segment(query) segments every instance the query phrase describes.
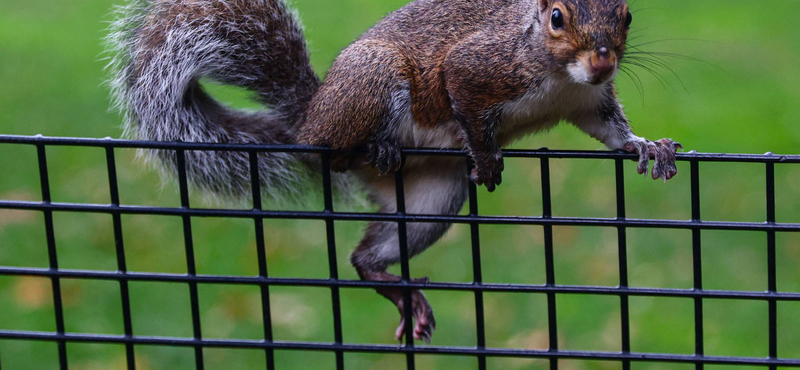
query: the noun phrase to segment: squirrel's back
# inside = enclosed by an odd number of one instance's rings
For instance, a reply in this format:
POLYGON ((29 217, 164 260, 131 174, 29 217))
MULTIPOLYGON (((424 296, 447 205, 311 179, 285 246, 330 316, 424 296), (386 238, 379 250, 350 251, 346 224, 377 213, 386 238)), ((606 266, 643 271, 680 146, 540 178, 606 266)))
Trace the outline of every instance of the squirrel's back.
POLYGON ((299 131, 300 143, 326 146, 347 150, 363 145, 372 140, 394 137, 399 145, 457 147, 457 132, 453 128, 454 114, 446 84, 444 64, 453 49, 475 34, 495 29, 509 39, 522 39, 531 20, 525 21, 524 17, 534 8, 537 0, 417 0, 388 15, 342 52, 329 71, 325 82, 312 100, 299 131))
POLYGON ((453 45, 473 33, 490 25, 498 25, 498 17, 513 18, 520 15, 520 12, 507 12, 508 9, 522 3, 535 3, 535 0, 416 0, 391 13, 362 35, 359 39, 378 39, 397 43, 416 50, 420 57, 433 56, 446 51, 453 45))

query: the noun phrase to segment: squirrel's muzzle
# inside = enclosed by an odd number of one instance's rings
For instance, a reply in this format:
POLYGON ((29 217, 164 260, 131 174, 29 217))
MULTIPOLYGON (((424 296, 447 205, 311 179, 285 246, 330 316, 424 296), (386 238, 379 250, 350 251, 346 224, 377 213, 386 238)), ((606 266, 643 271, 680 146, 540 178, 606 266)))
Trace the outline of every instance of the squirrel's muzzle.
POLYGON ((615 52, 606 47, 598 47, 597 49, 578 52, 573 62, 567 65, 567 70, 573 81, 583 84, 599 85, 610 81, 615 75, 617 70, 618 58, 615 52))
POLYGON ((588 68, 591 76, 592 76, 590 83, 595 84, 599 84, 607 81, 614 75, 617 65, 617 57, 615 52, 609 50, 607 47, 603 46, 598 48, 592 52, 589 58, 588 68))

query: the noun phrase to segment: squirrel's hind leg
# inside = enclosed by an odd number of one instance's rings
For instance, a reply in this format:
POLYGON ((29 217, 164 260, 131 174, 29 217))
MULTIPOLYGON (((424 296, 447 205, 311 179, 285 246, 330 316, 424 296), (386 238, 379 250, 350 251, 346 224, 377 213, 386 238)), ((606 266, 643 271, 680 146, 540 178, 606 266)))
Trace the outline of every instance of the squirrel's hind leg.
MULTIPOLYGON (((453 215, 458 213, 467 197, 467 167, 462 158, 431 158, 412 167, 404 169, 405 208, 407 214, 444 215, 453 215)), ((398 227, 397 223, 387 222, 373 222, 367 228, 365 235, 350 258, 361 279, 369 281, 398 282, 401 278, 386 272, 387 267, 400 262, 400 251, 398 227)), ((422 252, 442 237, 451 225, 446 223, 407 223, 406 228, 407 251, 410 258, 422 252)), ((435 327, 433 312, 424 295, 418 290, 413 290, 411 296, 412 311, 414 319, 414 338, 429 341, 435 327)), ((379 176, 373 174, 367 180, 373 200, 380 205, 379 213, 394 213, 397 209, 394 176, 379 176)), ((395 334, 398 340, 404 335, 404 311, 403 290, 393 288, 380 288, 375 290, 394 303, 400 312, 402 321, 395 334)), ((414 279, 413 282, 427 282, 427 278, 414 279)))
POLYGON ((412 75, 408 60, 399 47, 389 42, 377 40, 360 40, 351 45, 341 53, 329 71, 326 79, 310 103, 306 113, 306 120, 299 130, 298 143, 330 147, 344 152, 345 160, 336 160, 335 170, 359 169, 368 163, 384 173, 396 170, 400 164, 400 142, 397 131, 411 120, 411 85, 412 75), (348 152, 362 148, 368 149, 368 156, 348 152))

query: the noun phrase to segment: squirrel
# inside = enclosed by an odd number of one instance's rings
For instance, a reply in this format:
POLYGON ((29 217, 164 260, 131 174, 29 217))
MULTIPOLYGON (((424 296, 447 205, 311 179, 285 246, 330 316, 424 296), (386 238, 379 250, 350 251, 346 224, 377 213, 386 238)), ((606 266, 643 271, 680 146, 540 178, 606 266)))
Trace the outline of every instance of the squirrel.
MULTIPOLYGON (((301 23, 284 0, 132 0, 121 10, 109 39, 116 53, 113 89, 118 103, 126 114, 126 134, 142 140, 229 143, 292 144, 328 147, 338 151, 331 164, 336 171, 347 171, 362 181, 380 213, 396 213, 395 178, 388 173, 403 170, 406 210, 408 214, 457 215, 468 196, 468 180, 492 190, 502 182, 503 158, 500 148, 523 136, 548 129, 565 120, 611 148, 638 154, 638 173, 647 175, 650 158, 655 158, 651 177, 665 181, 676 175, 675 154, 682 146, 669 138, 651 142, 633 133, 616 93, 614 81, 625 53, 632 16, 626 0, 415 0, 387 16, 340 53, 322 82, 312 69, 301 23), (241 112, 215 101, 200 85, 201 77, 252 90, 267 111, 241 112), (401 165, 401 147, 456 148, 466 149, 475 166, 468 168, 460 158, 410 157, 401 165)), ((186 174, 195 187, 216 194, 239 197, 251 194, 248 153, 187 151, 186 174)), ((363 281, 398 282, 402 279, 387 272, 387 267, 400 261, 397 223, 372 221, 349 259, 363 281)), ((315 167, 319 159, 283 153, 261 153, 258 158, 262 188, 268 195, 290 192, 299 185, 302 170, 315 167)), ((442 237, 451 225, 439 223, 408 223, 406 236, 409 256, 418 255, 442 237)), ((413 338, 429 341, 436 325, 431 306, 419 290, 412 291, 413 338)), ((395 336, 401 340, 404 332, 402 290, 380 287, 376 291, 394 303, 402 314, 395 336)), ((168 151, 155 151, 148 154, 174 170, 176 157, 168 151)))

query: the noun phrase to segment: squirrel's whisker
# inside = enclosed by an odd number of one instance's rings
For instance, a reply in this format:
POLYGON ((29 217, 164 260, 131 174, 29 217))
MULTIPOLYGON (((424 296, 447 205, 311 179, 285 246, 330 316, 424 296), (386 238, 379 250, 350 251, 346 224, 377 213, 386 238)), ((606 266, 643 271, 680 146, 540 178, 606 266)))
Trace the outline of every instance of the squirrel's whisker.
POLYGON ((675 91, 674 87, 669 83, 669 81, 654 68, 647 65, 646 62, 642 61, 631 59, 626 62, 626 63, 643 69, 655 77, 662 85, 665 89, 669 89, 675 91))
POLYGON ((716 44, 717 42, 709 40, 693 38, 669 38, 667 39, 663 39, 655 40, 635 45, 629 45, 629 47, 639 47, 653 44, 666 42, 677 41, 686 41, 701 42, 712 43, 716 44))
MULTIPOLYGON (((680 77, 668 63, 664 60, 658 57, 652 56, 650 57, 638 57, 638 60, 644 62, 648 62, 657 67, 659 67, 668 71, 676 78, 683 88, 686 93, 691 94, 683 81, 680 77)), ((633 59, 637 59, 636 57, 633 59)))
MULTIPOLYGON (((648 26, 634 29, 630 30, 628 35, 633 34, 647 30, 666 24, 666 22, 662 22, 662 23, 653 24, 648 26)), ((628 41, 642 36, 638 36, 634 38, 629 37, 628 41)))
POLYGON ((652 51, 645 51, 635 47, 636 51, 626 53, 626 55, 647 55, 664 57, 677 59, 681 60, 697 62, 705 64, 715 68, 721 71, 726 71, 722 67, 718 65, 703 59, 682 54, 674 53, 670 52, 652 51))
POLYGON ((643 105, 645 99, 643 87, 641 80, 635 72, 624 66, 619 66, 620 70, 634 85, 639 93, 643 105))
POLYGON ((647 8, 641 8, 636 10, 632 10, 631 13, 636 14, 640 13, 638 12, 653 10, 665 10, 665 8, 659 7, 651 7, 647 8))

